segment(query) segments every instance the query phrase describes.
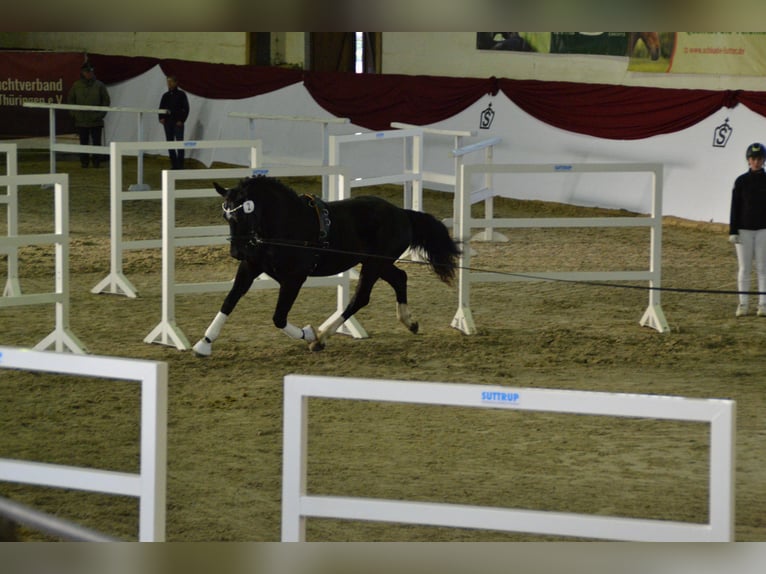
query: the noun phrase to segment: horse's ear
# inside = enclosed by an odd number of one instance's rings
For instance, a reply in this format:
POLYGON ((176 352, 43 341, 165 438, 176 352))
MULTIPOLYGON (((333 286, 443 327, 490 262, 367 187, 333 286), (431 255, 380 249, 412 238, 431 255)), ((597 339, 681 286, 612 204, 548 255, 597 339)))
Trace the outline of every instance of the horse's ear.
POLYGON ((213 183, 214 187, 219 194, 224 197, 227 195, 227 190, 216 182, 213 183))

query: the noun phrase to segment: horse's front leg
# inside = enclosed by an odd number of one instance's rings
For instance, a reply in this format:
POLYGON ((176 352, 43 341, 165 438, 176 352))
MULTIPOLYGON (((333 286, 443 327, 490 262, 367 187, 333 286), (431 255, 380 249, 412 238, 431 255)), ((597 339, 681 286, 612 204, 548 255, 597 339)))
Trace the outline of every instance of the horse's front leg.
POLYGON ((224 324, 242 296, 250 289, 254 280, 261 272, 261 267, 251 262, 242 260, 239 265, 232 288, 227 295, 219 311, 207 329, 203 337, 193 347, 194 352, 200 356, 209 356, 212 352, 212 343, 217 339, 224 324))
POLYGON ((280 284, 278 299, 274 314, 272 319, 275 326, 280 329, 291 338, 299 340, 305 340, 308 344, 316 340, 316 336, 313 327, 307 326, 302 329, 290 323, 287 319, 288 314, 291 309, 306 278, 303 278, 283 280, 280 284))

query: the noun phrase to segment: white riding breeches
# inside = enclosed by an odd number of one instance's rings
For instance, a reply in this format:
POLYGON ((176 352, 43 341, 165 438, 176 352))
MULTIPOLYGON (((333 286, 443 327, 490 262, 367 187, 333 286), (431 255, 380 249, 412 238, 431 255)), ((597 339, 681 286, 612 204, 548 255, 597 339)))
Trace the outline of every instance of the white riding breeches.
POLYGON ((759 297, 758 306, 766 306, 766 229, 754 230, 747 230, 739 229, 740 242, 735 245, 738 262, 738 280, 739 304, 748 305, 749 297, 747 293, 750 289, 752 266, 753 259, 755 260, 759 297))

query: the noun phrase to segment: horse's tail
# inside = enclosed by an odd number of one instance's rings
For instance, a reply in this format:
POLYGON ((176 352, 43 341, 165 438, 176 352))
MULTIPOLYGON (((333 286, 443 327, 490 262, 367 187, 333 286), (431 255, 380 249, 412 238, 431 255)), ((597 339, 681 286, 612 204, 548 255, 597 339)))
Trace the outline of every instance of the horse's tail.
POLYGON ((458 261, 461 252, 459 247, 452 239, 446 226, 432 215, 427 213, 410 210, 406 210, 410 218, 413 238, 410 247, 418 249, 424 253, 430 267, 439 277, 443 281, 449 285, 454 279, 458 261))

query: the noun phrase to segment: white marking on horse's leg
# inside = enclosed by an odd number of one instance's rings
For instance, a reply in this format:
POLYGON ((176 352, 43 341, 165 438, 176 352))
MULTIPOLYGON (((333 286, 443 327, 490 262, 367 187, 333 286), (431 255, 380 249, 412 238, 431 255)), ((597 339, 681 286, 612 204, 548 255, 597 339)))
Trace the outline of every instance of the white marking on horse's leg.
POLYGON ((197 342, 193 347, 194 352, 203 356, 209 356, 212 352, 212 344, 219 336, 222 328, 228 317, 227 315, 219 311, 205 332, 204 337, 197 342))
POLYGON ((288 322, 286 326, 281 330, 286 334, 293 339, 300 340, 305 340, 310 343, 316 340, 316 335, 313 328, 309 325, 301 329, 294 325, 288 322))
POLYGON ((418 322, 413 320, 412 315, 407 304, 405 303, 397 303, 397 307, 396 311, 398 320, 404 324, 412 333, 417 333, 419 326, 418 322))
POLYGON ((293 339, 297 339, 299 340, 303 338, 303 331, 299 328, 292 324, 288 322, 282 330, 283 332, 293 339))
POLYGON ((309 343, 316 341, 317 338, 315 330, 311 325, 308 325, 302 328, 303 338, 309 343))
POLYGON ((328 338, 335 334, 340 327, 345 321, 345 318, 340 314, 333 322, 329 324, 327 328, 319 333, 317 339, 323 343, 325 343, 328 338))
POLYGON ((397 303, 396 311, 397 319, 409 328, 411 324, 411 315, 407 303, 397 303))

